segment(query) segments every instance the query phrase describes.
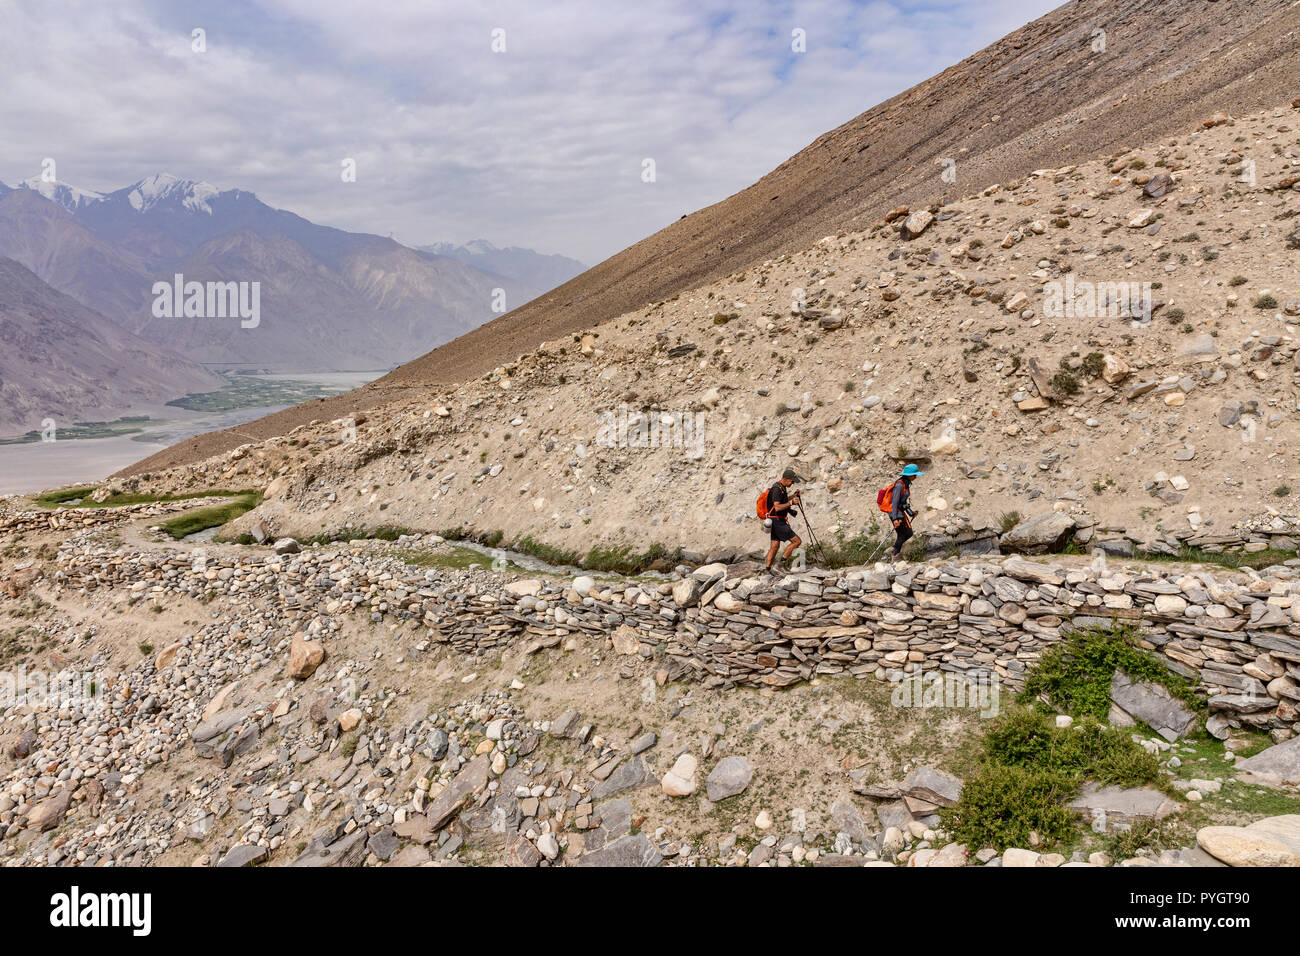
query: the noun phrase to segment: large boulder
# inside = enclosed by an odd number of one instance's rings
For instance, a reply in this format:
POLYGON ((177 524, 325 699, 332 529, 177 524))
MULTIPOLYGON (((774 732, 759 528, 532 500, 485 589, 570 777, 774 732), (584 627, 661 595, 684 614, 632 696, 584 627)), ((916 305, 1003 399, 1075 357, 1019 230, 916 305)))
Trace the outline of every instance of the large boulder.
POLYGON ((1099 786, 1095 783, 1089 782, 1083 785, 1078 796, 1069 804, 1071 808, 1087 816, 1095 818, 1102 814, 1108 822, 1130 822, 1143 819, 1160 821, 1181 809, 1180 803, 1151 788, 1125 788, 1117 786, 1099 786))
POLYGON ((652 770, 641 756, 637 756, 619 765, 609 777, 595 785, 591 792, 591 800, 602 800, 632 789, 638 789, 656 782, 652 770))
POLYGON ((1291 867, 1300 866, 1300 815, 1292 814, 1261 819, 1244 827, 1228 826, 1211 826, 1201 828, 1197 834, 1197 843, 1208 853, 1231 866, 1244 866, 1291 867))
POLYGON ((909 796, 943 807, 953 807, 960 799, 964 781, 952 775, 928 766, 921 766, 911 771, 902 783, 902 788, 909 796))
POLYGON ((535 596, 542 590, 542 582, 538 579, 522 579, 510 582, 506 584, 504 590, 508 593, 515 596, 535 596))
POLYGON ((740 756, 728 756, 719 761, 706 780, 708 799, 715 803, 741 793, 747 788, 752 778, 752 768, 747 759, 740 756))
POLYGON ((920 210, 909 215, 902 224, 900 231, 900 239, 909 240, 918 237, 929 227, 934 220, 934 216, 926 210, 920 210))
POLYGON ((1000 537, 1000 546, 1004 551, 1034 554, 1056 551, 1065 545, 1076 526, 1074 518, 1064 512, 1052 511, 1022 520, 1000 537))
MULTIPOLYGON (((1113 676, 1110 689, 1110 700, 1127 717, 1143 721, 1168 741, 1173 742, 1185 735, 1194 726, 1195 714, 1180 702, 1172 697, 1166 688, 1154 682, 1134 682, 1124 671, 1117 670, 1113 676)), ((1121 719, 1113 722, 1123 725, 1131 725, 1133 720, 1126 722, 1121 719)))
POLYGON ((304 680, 312 676, 325 657, 325 649, 321 643, 304 639, 300 634, 295 634, 291 643, 288 668, 290 676, 297 679, 304 680))
POLYGON ((428 828, 433 831, 439 830, 453 819, 460 811, 468 798, 477 798, 487 786, 490 778, 490 758, 485 754, 476 757, 464 765, 448 787, 442 791, 425 812, 428 828))
POLYGON ((253 866, 270 858, 268 848, 252 844, 238 844, 231 849, 221 860, 217 865, 220 868, 239 868, 253 866))
POLYGON ((662 856, 644 833, 622 837, 597 850, 584 853, 577 861, 577 866, 590 867, 655 867, 661 864, 662 856))
POLYGON ((1300 735, 1268 748, 1252 757, 1236 762, 1236 771, 1245 782, 1275 787, 1287 786, 1300 787, 1300 735))
POLYGON ((662 781, 662 788, 665 794, 672 797, 681 797, 688 796, 696 791, 698 760, 692 755, 687 753, 679 756, 673 766, 665 775, 662 781))
POLYGON ((27 816, 25 823, 29 829, 38 831, 51 829, 61 823, 69 808, 73 792, 72 788, 66 787, 34 806, 27 816))
POLYGON ((341 868, 359 866, 365 859, 369 833, 365 827, 361 827, 336 840, 325 838, 312 841, 291 865, 295 867, 322 867, 341 868))
POLYGON ((1112 353, 1107 353, 1103 358, 1102 378, 1109 384, 1114 385, 1119 383, 1131 373, 1131 366, 1121 357, 1112 353))
POLYGON ((674 585, 672 592, 675 603, 680 607, 690 607, 698 604, 702 590, 700 582, 695 577, 685 577, 674 585))
POLYGON ((846 833, 852 842, 861 843, 868 838, 869 834, 865 821, 854 805, 848 799, 841 799, 833 803, 829 812, 830 823, 837 833, 846 833))

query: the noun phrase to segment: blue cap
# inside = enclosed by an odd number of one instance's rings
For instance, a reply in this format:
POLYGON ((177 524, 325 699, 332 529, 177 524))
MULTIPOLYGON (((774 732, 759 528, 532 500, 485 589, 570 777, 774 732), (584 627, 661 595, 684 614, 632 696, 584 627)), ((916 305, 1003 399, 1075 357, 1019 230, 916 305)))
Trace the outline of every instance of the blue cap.
POLYGON ((912 477, 923 476, 925 473, 920 471, 917 465, 913 464, 907 464, 903 470, 902 477, 912 477))

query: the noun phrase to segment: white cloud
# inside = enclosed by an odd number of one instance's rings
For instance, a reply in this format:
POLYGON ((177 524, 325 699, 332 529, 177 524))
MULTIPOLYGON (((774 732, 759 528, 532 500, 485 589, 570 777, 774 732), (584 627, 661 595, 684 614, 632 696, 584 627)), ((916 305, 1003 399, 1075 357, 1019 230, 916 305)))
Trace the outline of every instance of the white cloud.
POLYGON ((404 0, 359 5, 351 0, 249 0, 232 4, 10 0, 0 13, 0 55, 5 61, 6 96, 0 104, 0 178, 9 183, 32 174, 46 155, 57 159, 59 179, 87 188, 112 190, 158 170, 255 191, 266 201, 322 223, 394 236, 410 244, 480 237, 598 261, 693 210, 743 188, 823 133, 1050 9, 1048 0, 930 0, 914 10, 904 3, 822 0, 758 3, 741 0, 667 0, 653 5, 519 0, 473 4, 404 0), (358 182, 345 185, 338 174, 344 157, 357 159, 358 182), (807 31, 807 53, 791 54, 790 35, 795 26, 807 31), (207 53, 190 51, 192 28, 206 29, 207 53), (641 183, 641 160, 656 161, 658 182, 641 183), (505 28, 506 53, 491 53, 492 29, 505 28))

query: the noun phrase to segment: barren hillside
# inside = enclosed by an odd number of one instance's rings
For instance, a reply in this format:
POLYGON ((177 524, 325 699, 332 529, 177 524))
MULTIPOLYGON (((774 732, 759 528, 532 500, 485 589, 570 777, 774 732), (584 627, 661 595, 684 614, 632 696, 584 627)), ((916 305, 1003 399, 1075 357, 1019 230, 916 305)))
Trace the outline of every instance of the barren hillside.
POLYGON ((127 490, 271 484, 265 503, 234 528, 265 518, 280 535, 386 526, 501 534, 585 553, 590 546, 747 550, 762 544, 753 499, 789 462, 805 474, 812 520, 829 541, 869 533, 876 519, 875 494, 905 460, 921 460, 927 473, 916 489, 922 529, 933 534, 998 526, 1006 513, 1061 512, 1100 522, 1098 534, 1156 548, 1178 533, 1218 534, 1239 527, 1291 535, 1298 496, 1290 447, 1296 436, 1300 233, 1300 112, 1288 105, 1237 119, 1207 117, 1182 134, 1090 163, 1046 169, 927 210, 901 211, 862 232, 845 232, 604 324, 595 332, 556 340, 480 378, 450 389, 413 388, 355 421, 322 420, 193 466, 125 479, 127 490))
POLYGON ((1300 7, 1286 0, 1210 0, 1129 2, 1090 0, 1065 5, 945 71, 830 131, 748 189, 684 218, 535 301, 421 357, 365 388, 321 404, 290 409, 232 430, 196 437, 136 464, 126 474, 200 460, 252 440, 283 435, 317 417, 335 417, 388 401, 411 387, 463 381, 514 359, 540 342, 581 329, 739 271, 763 259, 804 249, 825 234, 864 228, 899 204, 927 204, 1022 177, 1035 169, 1079 162, 1175 134, 1220 109, 1236 114, 1290 101, 1300 69, 1300 7), (942 180, 945 158, 955 161, 956 182, 942 180))

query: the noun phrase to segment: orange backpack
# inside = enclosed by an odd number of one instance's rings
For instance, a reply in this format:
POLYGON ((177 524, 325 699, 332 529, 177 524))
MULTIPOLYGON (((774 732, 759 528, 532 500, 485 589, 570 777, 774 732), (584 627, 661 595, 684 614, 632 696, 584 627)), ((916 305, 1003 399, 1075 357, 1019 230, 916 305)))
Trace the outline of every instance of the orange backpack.
POLYGON ((770 516, 768 500, 769 489, 764 489, 757 498, 756 505, 756 513, 758 518, 765 520, 770 516))
POLYGON ((879 490, 877 500, 879 510, 885 513, 891 513, 892 509, 892 502, 893 490, 897 482, 897 480, 885 488, 879 490))

